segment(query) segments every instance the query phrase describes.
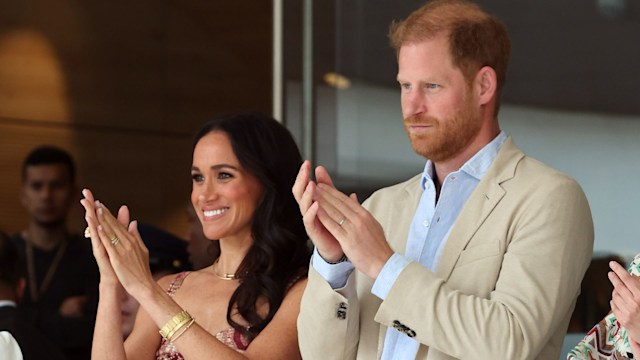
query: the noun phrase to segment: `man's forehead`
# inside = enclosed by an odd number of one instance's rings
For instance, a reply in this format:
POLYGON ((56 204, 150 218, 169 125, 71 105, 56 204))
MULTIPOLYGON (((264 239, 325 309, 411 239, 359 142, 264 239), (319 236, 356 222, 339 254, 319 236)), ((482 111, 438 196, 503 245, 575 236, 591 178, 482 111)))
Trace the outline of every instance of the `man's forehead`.
POLYGON ((70 179, 69 170, 66 164, 43 164, 41 165, 30 165, 25 168, 25 181, 33 182, 34 181, 69 181, 70 179))

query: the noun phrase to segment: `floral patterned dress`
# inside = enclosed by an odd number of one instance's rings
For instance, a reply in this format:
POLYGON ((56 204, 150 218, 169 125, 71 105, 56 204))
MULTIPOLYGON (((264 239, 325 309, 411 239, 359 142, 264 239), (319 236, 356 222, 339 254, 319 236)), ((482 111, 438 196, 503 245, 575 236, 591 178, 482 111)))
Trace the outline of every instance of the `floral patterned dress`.
MULTIPOLYGON (((626 330, 617 320, 616 316, 611 312, 588 332, 581 342, 572 349, 567 356, 567 360, 605 360, 634 359, 631 347, 626 330)), ((637 254, 628 269, 631 274, 636 276, 640 276, 640 254, 637 254)))
MULTIPOLYGON (((215 336, 219 341, 239 352, 244 352, 250 343, 249 339, 232 327, 230 327, 219 332, 215 336)), ((156 360, 182 360, 184 359, 173 344, 168 342, 163 337, 159 348, 156 353, 156 360)), ((167 294, 173 296, 180 287, 185 278, 191 273, 187 271, 178 274, 172 282, 167 290, 167 294)))

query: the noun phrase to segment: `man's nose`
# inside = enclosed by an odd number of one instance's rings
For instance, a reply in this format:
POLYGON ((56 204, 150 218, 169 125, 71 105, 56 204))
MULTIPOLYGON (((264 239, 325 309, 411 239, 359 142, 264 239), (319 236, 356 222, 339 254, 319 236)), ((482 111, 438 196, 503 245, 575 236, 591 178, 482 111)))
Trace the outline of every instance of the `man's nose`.
POLYGON ((426 104, 422 95, 419 90, 413 90, 403 95, 403 112, 405 117, 407 117, 426 112, 426 104))

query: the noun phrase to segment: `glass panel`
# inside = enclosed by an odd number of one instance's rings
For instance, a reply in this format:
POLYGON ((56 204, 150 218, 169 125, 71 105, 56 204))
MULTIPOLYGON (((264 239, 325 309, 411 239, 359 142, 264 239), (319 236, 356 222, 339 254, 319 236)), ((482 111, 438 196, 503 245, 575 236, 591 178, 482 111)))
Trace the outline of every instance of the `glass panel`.
MULTIPOLYGON (((617 249, 622 255, 633 255, 639 248, 628 239, 637 239, 638 228, 619 214, 640 214, 640 193, 635 188, 640 169, 637 165, 640 154, 640 93, 636 88, 640 73, 640 48, 637 44, 637 36, 640 32, 640 2, 624 0, 529 0, 516 2, 507 0, 483 0, 478 3, 506 24, 513 44, 511 60, 500 116, 502 127, 526 153, 576 178, 584 188, 592 208, 596 229, 596 252, 617 249), (618 174, 615 185, 611 184, 613 174, 618 174)), ((313 5, 313 55, 302 58, 303 1, 287 0, 285 4, 285 122, 302 143, 302 63, 312 63, 313 134, 310 154, 306 156, 327 167, 343 191, 357 191, 362 200, 374 189, 401 181, 421 171, 425 161, 413 153, 402 127, 399 94, 395 80, 397 69, 394 51, 388 46, 387 33, 391 20, 404 18, 425 1, 361 0, 307 1, 313 5)))

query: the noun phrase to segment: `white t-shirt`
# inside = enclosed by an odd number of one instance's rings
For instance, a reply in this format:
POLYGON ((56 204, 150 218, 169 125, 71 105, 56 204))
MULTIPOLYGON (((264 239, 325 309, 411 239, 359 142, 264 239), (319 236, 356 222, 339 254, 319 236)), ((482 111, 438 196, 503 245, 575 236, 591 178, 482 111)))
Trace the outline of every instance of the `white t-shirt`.
POLYGON ((17 342, 13 336, 9 332, 5 331, 0 331, 0 359, 7 360, 23 360, 22 352, 17 342))

